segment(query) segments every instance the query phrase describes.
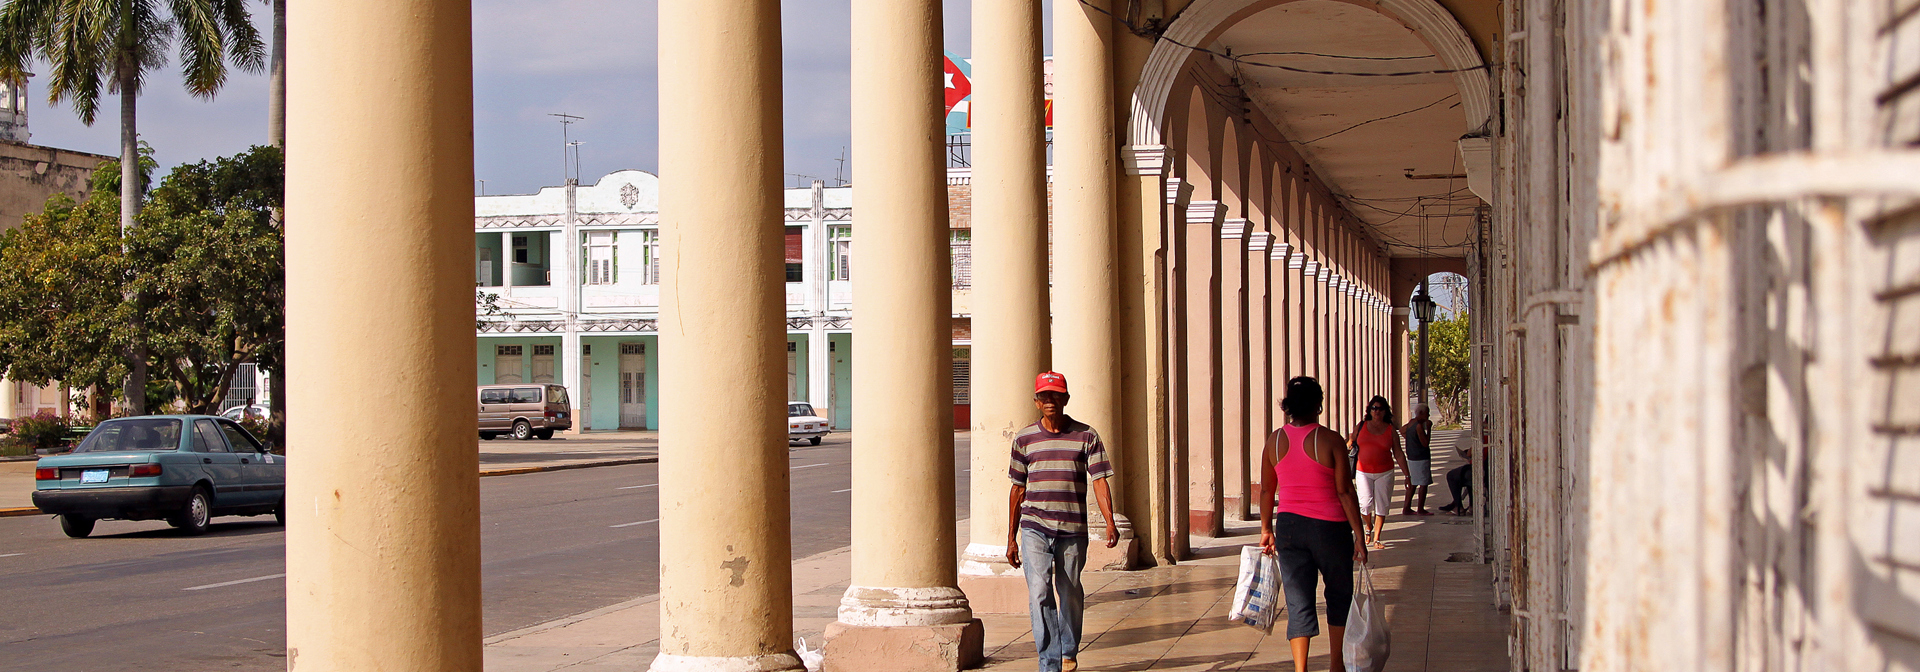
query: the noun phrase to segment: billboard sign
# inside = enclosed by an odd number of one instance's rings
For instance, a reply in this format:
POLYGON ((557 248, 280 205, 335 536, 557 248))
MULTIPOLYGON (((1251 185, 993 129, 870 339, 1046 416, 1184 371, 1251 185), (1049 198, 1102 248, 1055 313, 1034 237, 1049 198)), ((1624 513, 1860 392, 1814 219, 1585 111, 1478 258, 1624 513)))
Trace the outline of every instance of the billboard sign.
MULTIPOLYGON (((971 133, 971 60, 946 51, 943 66, 944 71, 946 120, 947 135, 966 135, 971 133)), ((1048 130, 1052 127, 1051 73, 1053 61, 1048 57, 1043 60, 1043 88, 1045 123, 1048 130)))

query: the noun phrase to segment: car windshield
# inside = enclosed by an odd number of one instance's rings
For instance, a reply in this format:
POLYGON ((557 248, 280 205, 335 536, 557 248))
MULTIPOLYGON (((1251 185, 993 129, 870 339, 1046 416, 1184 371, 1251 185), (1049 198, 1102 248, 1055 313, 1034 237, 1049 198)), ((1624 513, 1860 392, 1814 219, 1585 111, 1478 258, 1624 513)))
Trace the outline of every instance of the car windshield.
POLYGON ((102 423, 90 433, 74 452, 172 451, 177 449, 182 423, 176 419, 156 418, 113 419, 102 423))
POLYGON ((814 412, 810 404, 798 403, 789 405, 789 417, 813 416, 814 412))

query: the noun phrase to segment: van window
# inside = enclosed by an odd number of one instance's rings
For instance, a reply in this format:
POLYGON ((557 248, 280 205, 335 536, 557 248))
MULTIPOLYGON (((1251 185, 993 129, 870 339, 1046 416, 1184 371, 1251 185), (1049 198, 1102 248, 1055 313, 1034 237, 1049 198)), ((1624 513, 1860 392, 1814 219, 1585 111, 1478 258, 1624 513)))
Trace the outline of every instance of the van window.
POLYGON ((480 401, 484 404, 498 404, 509 403, 510 396, 508 390, 504 389, 487 389, 481 391, 480 401))
POLYGON ((534 387, 527 388, 513 388, 513 394, 512 403, 522 404, 529 403, 543 403, 544 399, 542 392, 542 388, 534 387))
POLYGON ((566 388, 559 386, 552 386, 548 388, 547 403, 564 405, 569 403, 566 388))

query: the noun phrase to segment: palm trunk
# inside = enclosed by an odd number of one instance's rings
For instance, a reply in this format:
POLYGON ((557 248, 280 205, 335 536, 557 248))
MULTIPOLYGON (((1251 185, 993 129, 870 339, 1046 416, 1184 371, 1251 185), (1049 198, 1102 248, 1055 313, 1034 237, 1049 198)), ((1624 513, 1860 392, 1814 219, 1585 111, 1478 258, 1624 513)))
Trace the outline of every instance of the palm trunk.
MULTIPOLYGON (((130 65, 122 65, 117 74, 121 101, 121 212, 120 223, 124 254, 127 248, 126 241, 135 227, 135 217, 140 207, 141 190, 136 111, 137 98, 134 79, 135 69, 130 65)), ((147 414, 145 393, 148 377, 146 350, 143 336, 144 318, 139 309, 139 296, 130 293, 126 299, 135 304, 131 322, 133 340, 128 353, 128 379, 126 387, 127 410, 134 415, 147 414)))
MULTIPOLYGON (((274 17, 270 68, 269 143, 285 152, 286 17, 286 0, 272 0, 274 17)), ((268 441, 275 446, 284 446, 284 433, 287 403, 286 394, 287 386, 284 357, 268 373, 268 395, 271 418, 268 424, 268 441)), ((276 227, 284 224, 284 211, 276 208, 273 216, 276 227)))

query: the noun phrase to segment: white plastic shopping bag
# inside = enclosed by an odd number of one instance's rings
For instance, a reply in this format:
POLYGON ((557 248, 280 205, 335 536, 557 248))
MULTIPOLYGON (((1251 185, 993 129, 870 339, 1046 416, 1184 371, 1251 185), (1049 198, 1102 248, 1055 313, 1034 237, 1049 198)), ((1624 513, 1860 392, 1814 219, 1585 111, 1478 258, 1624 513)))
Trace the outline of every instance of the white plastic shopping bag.
POLYGON ((1242 547, 1240 568, 1229 619, 1255 628, 1264 633, 1270 633, 1280 607, 1279 595, 1281 591, 1280 571, 1277 559, 1272 555, 1264 553, 1260 547, 1251 545, 1242 547))
POLYGON ((1379 672, 1385 668, 1390 653, 1390 643, 1383 602, 1372 583, 1368 567, 1363 562, 1359 568, 1359 577, 1348 616, 1342 647, 1347 672, 1379 672))

